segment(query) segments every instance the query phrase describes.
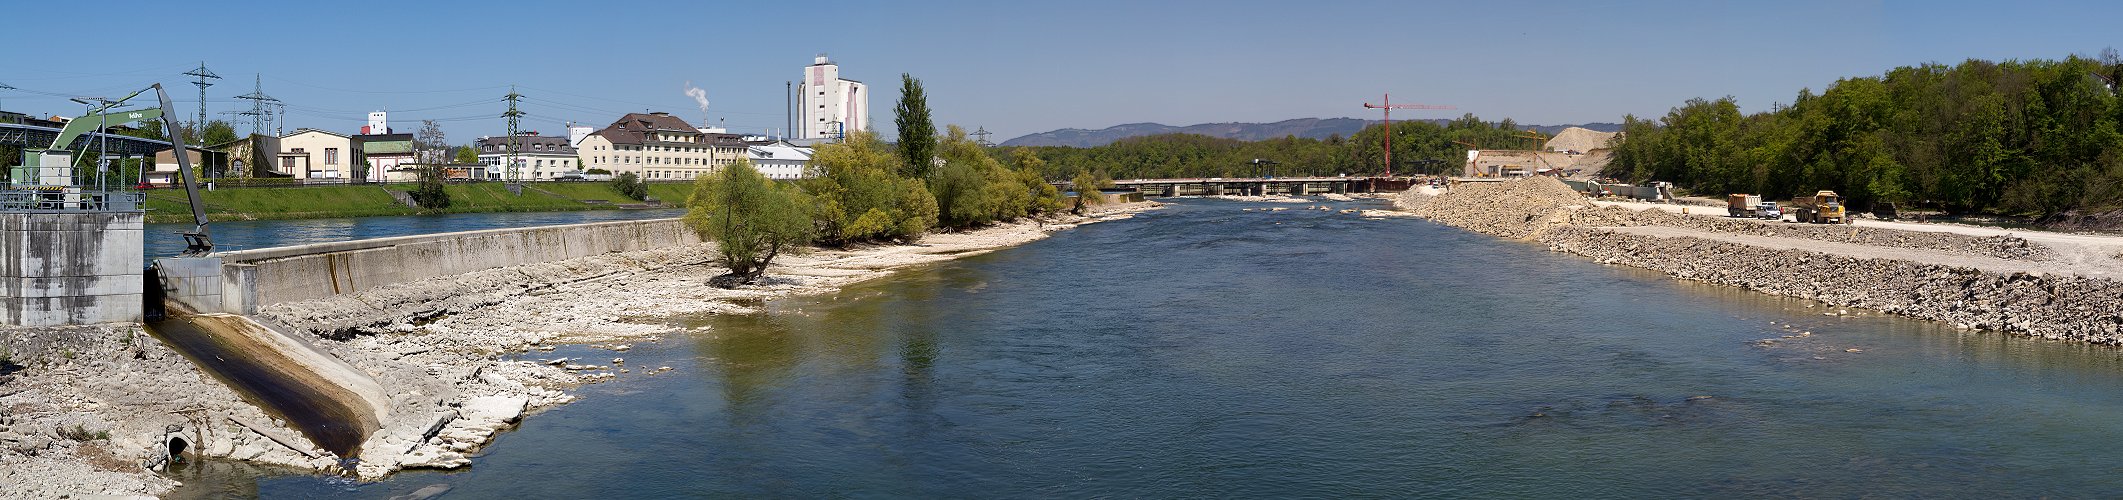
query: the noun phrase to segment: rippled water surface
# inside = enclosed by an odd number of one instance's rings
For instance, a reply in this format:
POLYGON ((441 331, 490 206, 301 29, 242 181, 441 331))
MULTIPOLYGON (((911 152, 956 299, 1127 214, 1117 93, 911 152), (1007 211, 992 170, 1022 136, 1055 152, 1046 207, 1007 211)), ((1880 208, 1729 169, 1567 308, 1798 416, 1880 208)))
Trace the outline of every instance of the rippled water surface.
MULTIPOLYGON (((1080 227, 1026 246, 904 272, 829 296, 774 301, 764 315, 693 319, 711 332, 643 344, 623 355, 631 367, 672 366, 666 375, 631 374, 583 389, 581 401, 532 417, 461 472, 412 472, 373 485, 208 463, 186 494, 387 497, 435 484, 450 484, 449 498, 667 497, 1266 497, 1366 495, 1480 497, 1862 496, 2115 496, 2123 493, 2123 394, 2123 355, 2112 349, 1961 333, 1923 322, 1874 316, 1832 317, 1817 304, 1677 281, 1409 219, 1374 220, 1317 210, 1244 211, 1273 205, 1190 200, 1135 219, 1080 227)), ((610 358, 614 353, 569 347, 560 354, 610 358)))

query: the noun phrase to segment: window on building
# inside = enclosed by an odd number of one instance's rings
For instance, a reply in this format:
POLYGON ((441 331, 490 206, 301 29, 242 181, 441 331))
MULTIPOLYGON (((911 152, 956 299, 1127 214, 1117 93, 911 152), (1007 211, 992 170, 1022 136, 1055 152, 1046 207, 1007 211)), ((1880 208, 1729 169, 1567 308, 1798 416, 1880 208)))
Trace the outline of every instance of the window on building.
POLYGON ((327 165, 338 165, 338 155, 339 151, 338 148, 326 148, 324 155, 324 163, 327 165))

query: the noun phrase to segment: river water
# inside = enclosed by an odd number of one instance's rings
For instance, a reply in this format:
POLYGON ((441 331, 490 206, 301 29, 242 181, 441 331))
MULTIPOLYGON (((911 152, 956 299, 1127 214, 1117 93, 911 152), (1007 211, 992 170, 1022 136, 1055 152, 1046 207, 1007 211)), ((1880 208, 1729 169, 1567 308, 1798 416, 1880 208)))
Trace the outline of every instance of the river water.
MULTIPOLYGON (((1207 497, 1382 496, 1631 498, 1680 496, 2111 497, 2123 492, 2123 450, 2105 438, 2123 434, 2123 351, 1957 331, 1924 322, 1873 315, 1827 317, 1819 304, 1685 282, 1410 219, 1371 220, 1322 210, 1243 211, 1275 205, 1189 200, 1127 220, 1083 226, 1021 247, 910 270, 826 296, 772 301, 760 315, 680 319, 713 327, 710 334, 675 336, 622 353, 565 347, 560 356, 625 357, 635 373, 581 389, 582 400, 532 417, 461 472, 407 472, 375 485, 211 462, 189 472, 183 496, 390 497, 435 484, 450 485, 449 498, 668 497, 1207 497)), ((1330 205, 1377 208, 1375 201, 1330 205)))

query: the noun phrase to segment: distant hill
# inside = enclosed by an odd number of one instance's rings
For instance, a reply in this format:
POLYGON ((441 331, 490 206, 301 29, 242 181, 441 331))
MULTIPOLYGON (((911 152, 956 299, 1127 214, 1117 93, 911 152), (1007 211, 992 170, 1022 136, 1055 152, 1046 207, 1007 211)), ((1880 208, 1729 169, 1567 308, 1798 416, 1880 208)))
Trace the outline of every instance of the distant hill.
MULTIPOLYGON (((1105 145, 1124 138, 1141 136, 1176 133, 1196 134, 1214 137, 1254 141, 1294 136, 1304 138, 1325 139, 1332 135, 1347 137, 1376 121, 1353 118, 1302 118, 1269 123, 1209 123, 1186 126, 1173 126, 1154 123, 1136 123, 1119 125, 1097 130, 1069 128, 1027 135, 1004 141, 1002 146, 1050 146, 1093 147, 1105 145)), ((1603 132, 1619 131, 1621 126, 1615 123, 1592 123, 1577 125, 1540 125, 1526 126, 1544 134, 1553 135, 1573 126, 1603 132)), ((1427 121, 1440 124, 1450 121, 1445 119, 1432 119, 1427 121)))

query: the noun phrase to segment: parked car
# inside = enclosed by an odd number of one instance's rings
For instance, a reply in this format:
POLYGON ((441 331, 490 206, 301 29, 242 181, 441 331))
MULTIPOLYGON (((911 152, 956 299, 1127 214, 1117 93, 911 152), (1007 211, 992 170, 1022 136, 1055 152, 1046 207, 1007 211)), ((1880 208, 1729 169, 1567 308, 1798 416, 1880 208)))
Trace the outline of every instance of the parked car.
POLYGON ((1758 217, 1767 220, 1781 220, 1784 215, 1777 203, 1772 201, 1765 201, 1758 204, 1758 217))

